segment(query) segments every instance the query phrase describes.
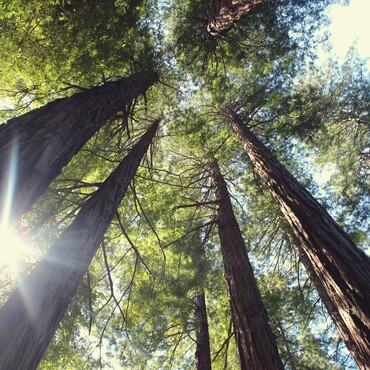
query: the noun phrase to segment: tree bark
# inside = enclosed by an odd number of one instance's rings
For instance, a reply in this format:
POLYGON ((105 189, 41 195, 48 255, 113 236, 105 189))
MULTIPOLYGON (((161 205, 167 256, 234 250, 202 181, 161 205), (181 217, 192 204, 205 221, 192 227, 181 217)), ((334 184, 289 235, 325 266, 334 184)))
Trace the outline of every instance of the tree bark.
POLYGON ((356 246, 346 233, 340 228, 327 212, 313 197, 286 169, 243 123, 236 113, 229 108, 225 108, 225 113, 229 116, 233 129, 242 141, 245 150, 249 156, 252 163, 268 187, 273 197, 290 224, 301 244, 298 251, 302 261, 306 268, 338 330, 360 369, 370 369, 370 258, 356 246))
POLYGON ((211 165, 211 175, 217 198, 217 218, 218 228, 225 272, 225 277, 228 289, 235 333, 239 356, 240 368, 257 370, 284 369, 279 355, 275 338, 268 324, 268 319, 253 273, 252 267, 249 261, 243 238, 233 211, 226 184, 216 161, 211 165))
POLYGON ((158 127, 159 121, 155 121, 152 125, 108 178, 83 206, 73 222, 61 235, 56 243, 19 286, 12 294, 7 302, 0 310, 0 369, 35 369, 39 363, 59 324, 68 306, 72 300, 91 261, 103 239, 104 234, 114 216, 122 198, 153 138, 158 127))
POLYGON ((199 326, 196 333, 196 346, 195 361, 197 370, 211 370, 211 361, 210 348, 209 335, 207 314, 205 296, 204 292, 195 295, 195 311, 199 326))
POLYGON ((211 19, 204 25, 203 30, 204 37, 208 40, 212 41, 226 34, 230 30, 243 18, 249 15, 261 5, 267 1, 265 0, 213 0, 212 4, 211 19))
POLYGON ((0 200, 0 210, 6 203, 7 198, 12 192, 13 200, 11 207, 10 220, 16 219, 29 209, 39 196, 43 194, 49 185, 59 174, 61 170, 105 122, 118 112, 125 109, 131 101, 147 91, 147 89, 158 80, 157 74, 145 75, 138 74, 112 82, 108 82, 102 85, 80 93, 75 94, 70 97, 56 100, 40 108, 15 118, 0 126, 0 188, 4 197, 0 200), (7 189, 10 175, 15 176, 14 183, 11 189, 7 189))

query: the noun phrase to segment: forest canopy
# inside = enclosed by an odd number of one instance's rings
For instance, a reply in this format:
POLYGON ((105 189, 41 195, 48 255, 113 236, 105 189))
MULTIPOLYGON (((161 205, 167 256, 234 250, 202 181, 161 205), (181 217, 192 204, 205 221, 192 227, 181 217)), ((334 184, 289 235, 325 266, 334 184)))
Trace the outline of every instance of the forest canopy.
MULTIPOLYGON (((143 0, 55 0, 29 1, 11 0, 0 3, 0 101, 1 236, 10 235, 0 248, 0 328, 6 317, 22 317, 32 330, 40 330, 27 311, 28 301, 35 317, 45 317, 48 340, 37 349, 37 339, 28 345, 35 353, 23 356, 32 368, 49 369, 191 369, 246 369, 254 341, 270 341, 261 355, 272 369, 361 369, 370 366, 370 312, 366 305, 370 289, 368 254, 369 250, 370 100, 370 74, 353 48, 342 65, 333 59, 320 68, 315 62, 318 46, 327 41, 319 30, 328 22, 326 9, 340 0, 187 0, 165 1, 143 0), (342 305, 329 291, 336 291, 336 282, 348 300, 342 305), (334 321, 347 306, 349 320, 334 321), (242 337, 249 330, 251 341, 242 337)), ((18 325, 14 333, 17 348, 23 348, 22 332, 18 325)), ((9 347, 0 362, 5 365, 13 355, 9 347)), ((0 338, 2 349, 8 338, 5 332, 0 338)))

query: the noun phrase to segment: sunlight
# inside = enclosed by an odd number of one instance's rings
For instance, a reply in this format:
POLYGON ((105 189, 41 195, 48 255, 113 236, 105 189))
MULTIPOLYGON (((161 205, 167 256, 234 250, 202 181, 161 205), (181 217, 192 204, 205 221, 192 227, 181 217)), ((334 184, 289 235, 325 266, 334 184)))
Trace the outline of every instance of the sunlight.
POLYGON ((16 166, 18 158, 18 144, 16 140, 12 145, 11 149, 9 165, 4 177, 8 179, 6 184, 3 185, 7 187, 3 191, 3 197, 1 201, 3 205, 3 209, 1 209, 1 217, 2 221, 1 228, 6 228, 4 225, 8 224, 11 212, 12 205, 13 201, 14 190, 16 179, 16 166))
POLYGON ((370 45, 368 41, 370 30, 370 24, 368 21, 368 16, 370 9, 370 3, 362 0, 351 0, 348 6, 341 6, 337 4, 332 6, 330 13, 332 20, 332 24, 330 25, 331 39, 335 53, 341 56, 345 56, 353 42, 357 41, 358 50, 362 58, 370 57, 370 45))
POLYGON ((13 195, 16 178, 16 168, 18 148, 16 140, 11 147, 10 159, 8 169, 6 172, 7 183, 5 185, 5 191, 3 191, 3 197, 2 201, 3 207, 1 211, 0 238, 0 268, 9 268, 14 274, 18 270, 19 264, 25 257, 28 249, 24 240, 18 236, 16 230, 9 226, 11 212, 13 200, 13 195))
POLYGON ((368 40, 370 29, 370 24, 367 20, 367 16, 370 10, 370 2, 366 2, 362 0, 351 0, 347 6, 336 4, 332 5, 329 9, 329 16, 331 19, 331 23, 327 29, 330 33, 330 41, 332 48, 329 53, 323 50, 319 50, 320 62, 321 64, 329 58, 336 56, 343 60, 347 59, 347 54, 352 46, 354 45, 359 54, 359 56, 367 61, 366 65, 370 70, 370 45, 368 40))
POLYGON ((17 271, 20 263, 24 260, 27 255, 29 249, 27 245, 23 239, 17 235, 15 231, 9 228, 3 224, 0 228, 0 266, 8 268, 13 272, 17 271))

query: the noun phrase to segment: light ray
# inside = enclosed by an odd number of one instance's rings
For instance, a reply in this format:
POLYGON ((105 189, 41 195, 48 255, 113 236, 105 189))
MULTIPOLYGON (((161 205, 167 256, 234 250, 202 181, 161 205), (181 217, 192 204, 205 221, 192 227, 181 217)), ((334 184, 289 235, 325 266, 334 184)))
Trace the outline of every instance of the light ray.
POLYGON ((3 189, 3 198, 2 200, 3 208, 1 211, 1 228, 9 227, 12 207, 14 195, 14 191, 16 183, 17 170, 18 152, 18 143, 16 139, 15 139, 11 148, 9 163, 8 168, 5 174, 5 178, 7 178, 7 183, 6 181, 5 189, 3 189))
POLYGON ((15 274, 19 263, 25 256, 28 248, 25 242, 18 236, 14 225, 12 225, 11 214, 13 205, 14 191, 16 183, 18 154, 18 145, 17 140, 14 140, 11 149, 9 159, 8 168, 4 176, 6 180, 2 194, 2 201, 3 207, 1 210, 0 235, 0 266, 9 268, 15 274))

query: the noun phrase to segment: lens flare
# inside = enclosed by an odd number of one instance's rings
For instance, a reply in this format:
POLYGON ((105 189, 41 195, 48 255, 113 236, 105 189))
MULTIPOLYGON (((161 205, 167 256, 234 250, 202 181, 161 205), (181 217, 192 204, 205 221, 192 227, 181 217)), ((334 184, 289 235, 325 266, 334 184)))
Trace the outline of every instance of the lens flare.
POLYGON ((18 236, 14 230, 12 230, 5 225, 0 225, 0 265, 4 268, 8 268, 14 272, 16 272, 18 268, 20 263, 25 259, 28 253, 28 247, 22 238, 18 236))
POLYGON ((14 189, 16 184, 17 164, 18 158, 18 145, 17 140, 14 140, 11 150, 8 168, 4 177, 7 178, 7 182, 4 181, 3 185, 5 188, 2 193, 3 195, 2 203, 4 208, 1 211, 2 227, 10 222, 11 212, 13 200, 14 193, 14 189))
POLYGON ((7 267, 16 272, 19 263, 25 257, 27 250, 26 243, 17 234, 14 227, 12 227, 11 216, 13 202, 14 190, 16 182, 18 151, 18 147, 17 140, 14 139, 10 154, 8 168, 4 175, 5 181, 3 182, 2 201, 0 232, 0 265, 3 269, 7 267))

